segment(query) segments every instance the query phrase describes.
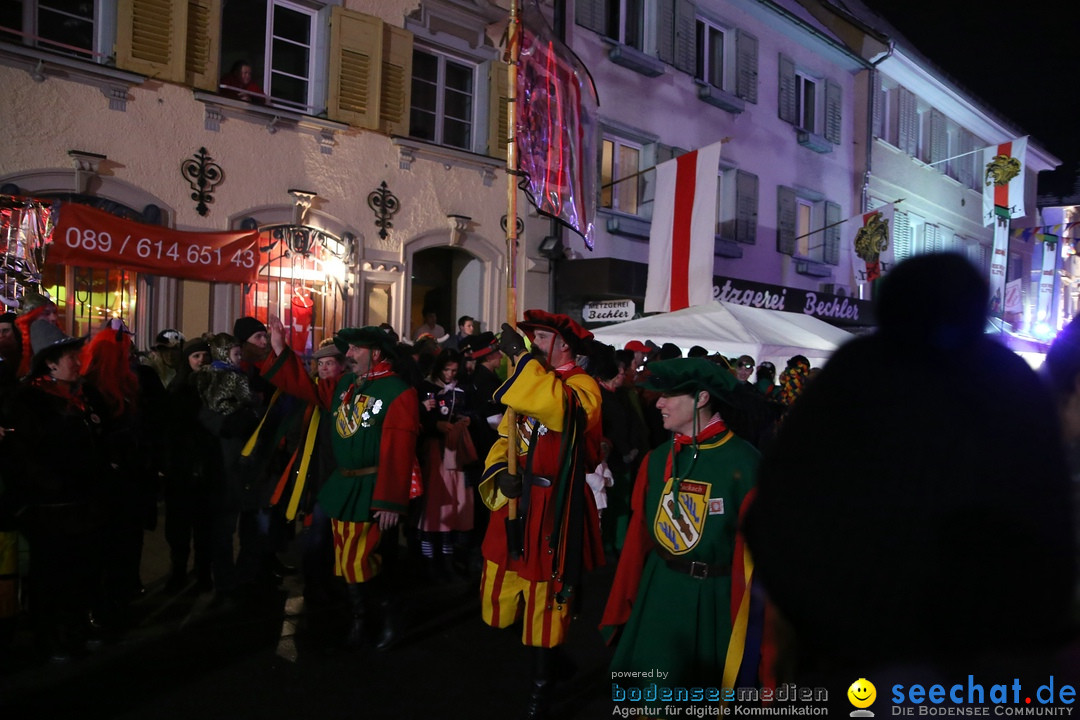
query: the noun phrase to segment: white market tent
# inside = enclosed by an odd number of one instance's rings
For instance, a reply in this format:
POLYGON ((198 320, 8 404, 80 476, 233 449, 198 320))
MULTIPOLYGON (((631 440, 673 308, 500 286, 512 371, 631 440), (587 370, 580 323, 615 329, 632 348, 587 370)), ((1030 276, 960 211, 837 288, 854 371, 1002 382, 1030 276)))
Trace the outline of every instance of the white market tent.
POLYGON ((593 333, 598 340, 621 349, 627 342, 651 340, 658 345, 673 343, 682 349, 684 355, 694 344, 704 347, 711 353, 719 352, 726 357, 736 357, 743 354, 751 355, 758 363, 767 360, 773 362, 779 371, 783 369, 789 357, 799 354, 806 356, 813 367, 820 367, 838 347, 853 338, 852 334, 809 315, 757 308, 715 301, 708 304, 690 307, 673 312, 654 315, 594 329, 593 333))

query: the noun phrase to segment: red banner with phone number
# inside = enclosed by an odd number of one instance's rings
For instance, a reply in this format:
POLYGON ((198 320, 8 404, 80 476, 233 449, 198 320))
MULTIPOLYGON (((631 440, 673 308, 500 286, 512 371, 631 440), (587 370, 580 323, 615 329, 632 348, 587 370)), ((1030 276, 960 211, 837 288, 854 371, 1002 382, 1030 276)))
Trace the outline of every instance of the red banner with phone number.
POLYGON ((254 283, 258 269, 258 231, 228 232, 186 232, 130 221, 88 206, 64 202, 60 207, 46 258, 48 262, 87 267, 118 268, 143 273, 216 282, 254 283))

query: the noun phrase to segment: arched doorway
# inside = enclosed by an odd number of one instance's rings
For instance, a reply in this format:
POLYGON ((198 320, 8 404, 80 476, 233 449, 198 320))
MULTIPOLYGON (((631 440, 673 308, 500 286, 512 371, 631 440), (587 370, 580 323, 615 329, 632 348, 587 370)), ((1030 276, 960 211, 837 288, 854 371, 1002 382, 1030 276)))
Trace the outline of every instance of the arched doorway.
POLYGON ((419 250, 413 254, 411 266, 412 281, 409 314, 409 337, 415 337, 416 330, 424 323, 424 312, 429 309, 435 313, 439 323, 450 336, 457 332, 457 318, 467 314, 477 320, 481 330, 490 329, 490 318, 486 316, 489 306, 487 291, 487 270, 484 260, 461 248, 439 246, 419 250))

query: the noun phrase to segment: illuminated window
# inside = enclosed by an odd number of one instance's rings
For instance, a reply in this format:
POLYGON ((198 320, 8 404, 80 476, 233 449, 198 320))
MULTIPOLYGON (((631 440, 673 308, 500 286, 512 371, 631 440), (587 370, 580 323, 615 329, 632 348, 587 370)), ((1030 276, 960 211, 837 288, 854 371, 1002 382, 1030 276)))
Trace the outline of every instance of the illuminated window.
POLYGON ((823 244, 820 237, 821 233, 811 233, 815 228, 813 224, 814 208, 813 203, 802 198, 796 198, 796 256, 811 259, 820 260, 823 244), (818 239, 815 247, 815 239, 818 239))
POLYGON ((642 147, 617 138, 605 137, 602 142, 601 161, 601 199, 600 206, 631 214, 639 214, 644 184, 640 175, 634 175, 640 171, 642 147))
POLYGON ((75 336, 87 335, 99 329, 107 319, 121 318, 129 328, 134 326, 138 273, 117 269, 89 268, 52 264, 46 266, 43 272, 42 288, 56 301, 61 327, 69 334, 75 336))

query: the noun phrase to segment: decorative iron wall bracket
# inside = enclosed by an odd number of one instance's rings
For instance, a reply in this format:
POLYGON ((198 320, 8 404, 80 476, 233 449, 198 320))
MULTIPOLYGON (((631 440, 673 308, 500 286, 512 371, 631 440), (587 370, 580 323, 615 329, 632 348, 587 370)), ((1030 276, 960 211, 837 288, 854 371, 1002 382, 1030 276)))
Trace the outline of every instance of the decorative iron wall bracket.
POLYGON ((190 199, 197 201, 196 210, 201 216, 206 216, 209 210, 208 205, 213 202, 212 192, 215 187, 222 182, 224 175, 220 166, 214 163, 204 147, 200 147, 199 151, 191 158, 184 161, 181 167, 182 176, 187 180, 193 191, 190 199))
POLYGON ((388 188, 386 182, 381 181, 379 188, 369 193, 367 200, 369 207, 375 212, 376 218, 375 224, 379 229, 379 236, 382 240, 387 238, 389 229, 393 227, 391 217, 401 209, 398 199, 388 188))

